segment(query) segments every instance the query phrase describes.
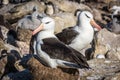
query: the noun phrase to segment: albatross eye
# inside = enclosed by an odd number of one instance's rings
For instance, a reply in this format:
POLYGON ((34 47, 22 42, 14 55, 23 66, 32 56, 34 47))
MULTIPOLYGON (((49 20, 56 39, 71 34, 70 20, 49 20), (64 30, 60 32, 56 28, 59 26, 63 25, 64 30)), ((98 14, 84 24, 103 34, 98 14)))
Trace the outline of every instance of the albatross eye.
POLYGON ((88 18, 91 18, 86 14, 84 15, 88 18))

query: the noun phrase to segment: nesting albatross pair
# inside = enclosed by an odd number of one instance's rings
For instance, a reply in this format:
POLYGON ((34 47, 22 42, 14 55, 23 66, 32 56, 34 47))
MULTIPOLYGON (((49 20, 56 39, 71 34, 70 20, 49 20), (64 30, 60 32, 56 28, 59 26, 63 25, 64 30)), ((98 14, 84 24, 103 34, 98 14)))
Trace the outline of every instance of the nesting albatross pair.
MULTIPOLYGON (((35 35, 36 35, 36 44, 35 49, 38 56, 45 63, 52 68, 62 67, 67 68, 89 68, 89 66, 85 57, 80 53, 76 50, 72 48, 73 43, 75 43, 74 45, 78 46, 82 46, 82 47, 89 43, 92 39, 93 38, 93 34, 94 32, 92 27, 91 24, 93 24, 99 29, 101 29, 100 26, 99 26, 94 22, 93 17, 91 13, 87 11, 82 11, 84 12, 79 13, 78 18, 78 22, 76 27, 68 29, 69 30, 74 33, 76 34, 72 35, 72 41, 70 37, 69 38, 72 43, 71 46, 66 45, 62 42, 55 36, 54 31, 55 23, 53 19, 49 17, 45 17, 41 19, 42 24, 36 29, 34 30, 32 34, 35 35), (83 45, 82 43, 83 41, 83 45), (82 41, 79 41, 80 40, 82 41)), ((62 36, 65 38, 67 37, 62 36)))

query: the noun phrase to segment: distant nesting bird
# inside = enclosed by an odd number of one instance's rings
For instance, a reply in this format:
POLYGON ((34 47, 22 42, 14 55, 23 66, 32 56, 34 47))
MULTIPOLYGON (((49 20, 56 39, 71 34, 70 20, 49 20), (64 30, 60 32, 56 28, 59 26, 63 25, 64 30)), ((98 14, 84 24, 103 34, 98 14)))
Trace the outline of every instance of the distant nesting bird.
POLYGON ((110 10, 114 11, 113 12, 111 16, 112 17, 112 21, 111 22, 107 24, 106 28, 110 31, 116 33, 116 34, 120 34, 120 6, 113 6, 110 10))
POLYGON ((113 15, 115 15, 119 13, 120 11, 120 6, 114 6, 111 8, 109 9, 113 11, 113 15))
POLYGON ((46 7, 45 12, 46 14, 51 16, 52 15, 55 13, 55 7, 53 3, 52 2, 48 2, 47 4, 46 2, 46 7))
POLYGON ((89 66, 87 62, 86 63, 86 58, 81 54, 77 51, 70 47, 66 45, 57 39, 58 38, 54 35, 54 31, 55 23, 53 19, 49 17, 45 17, 43 18, 42 18, 41 22, 42 22, 40 26, 34 30, 32 34, 35 35, 36 35, 36 44, 35 49, 38 56, 42 61, 52 68, 62 67, 65 68, 76 68, 74 69, 81 68, 89 68, 89 66))
POLYGON ((98 28, 96 29, 101 30, 101 27, 98 25, 96 23, 93 18, 93 15, 88 11, 79 11, 76 13, 78 17, 77 18, 77 24, 75 26, 64 29, 63 31, 57 34, 56 35, 60 41, 61 41, 73 48, 78 51, 82 50, 84 48, 89 44, 92 42, 94 34, 94 28, 92 27, 98 28))

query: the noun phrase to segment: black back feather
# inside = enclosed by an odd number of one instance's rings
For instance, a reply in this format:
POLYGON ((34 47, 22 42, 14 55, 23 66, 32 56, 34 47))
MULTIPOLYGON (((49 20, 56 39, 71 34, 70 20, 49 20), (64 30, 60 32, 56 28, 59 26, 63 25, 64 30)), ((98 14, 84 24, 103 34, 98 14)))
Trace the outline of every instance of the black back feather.
POLYGON ((72 28, 74 27, 70 27, 63 30, 63 31, 57 34, 56 35, 59 40, 68 45, 72 42, 72 40, 76 39, 75 38, 79 33, 72 28))
POLYGON ((89 66, 87 62, 87 60, 82 54, 75 50, 70 47, 66 46, 66 45, 55 38, 45 38, 47 39, 43 39, 43 44, 41 44, 41 49, 48 54, 51 58, 55 59, 59 59, 71 62, 78 64, 80 67, 81 68, 89 68, 89 66))

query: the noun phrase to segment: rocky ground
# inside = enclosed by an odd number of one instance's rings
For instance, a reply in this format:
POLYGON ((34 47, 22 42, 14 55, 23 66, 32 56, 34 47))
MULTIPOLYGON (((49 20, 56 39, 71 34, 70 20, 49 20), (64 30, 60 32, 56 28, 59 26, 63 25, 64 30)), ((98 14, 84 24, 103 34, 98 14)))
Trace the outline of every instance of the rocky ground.
POLYGON ((88 61, 88 63, 92 69, 88 70, 85 70, 81 69, 81 72, 83 72, 82 76, 80 76, 80 80, 120 80, 120 34, 117 34, 106 29, 106 25, 110 22, 112 21, 111 14, 112 14, 111 7, 115 5, 120 6, 120 2, 119 1, 115 2, 115 0, 9 0, 2 0, 4 1, 0 1, 0 80, 77 80, 79 76, 78 75, 75 71, 77 70, 75 70, 67 69, 69 70, 59 68, 57 69, 52 69, 48 67, 41 64, 37 57, 32 55, 33 51, 31 43, 32 43, 32 30, 34 30, 41 23, 37 18, 36 16, 43 16, 47 15, 52 17, 55 21, 56 22, 55 33, 56 33, 60 32, 63 28, 74 26, 76 23, 76 16, 74 16, 76 10, 78 9, 83 10, 87 10, 93 13, 95 20, 104 28, 100 31, 96 33, 93 41, 90 45, 80 52, 87 57, 88 61), (25 25, 21 24, 25 22, 25 25))

